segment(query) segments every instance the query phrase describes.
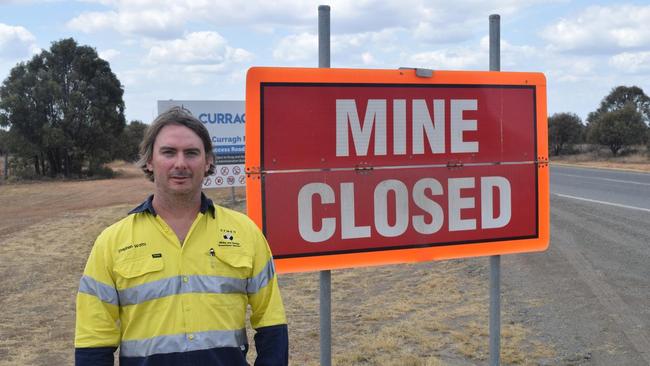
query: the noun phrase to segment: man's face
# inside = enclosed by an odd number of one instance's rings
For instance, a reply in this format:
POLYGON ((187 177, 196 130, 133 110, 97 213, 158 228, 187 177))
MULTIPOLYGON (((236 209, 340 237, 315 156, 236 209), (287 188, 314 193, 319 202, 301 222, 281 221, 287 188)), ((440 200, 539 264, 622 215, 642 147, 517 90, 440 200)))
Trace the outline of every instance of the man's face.
POLYGON ((153 172, 156 189, 156 194, 173 196, 186 195, 191 197, 200 191, 204 175, 208 170, 212 161, 206 157, 202 140, 197 134, 185 126, 177 125, 167 125, 161 129, 154 142, 152 158, 147 164, 147 168, 153 172))

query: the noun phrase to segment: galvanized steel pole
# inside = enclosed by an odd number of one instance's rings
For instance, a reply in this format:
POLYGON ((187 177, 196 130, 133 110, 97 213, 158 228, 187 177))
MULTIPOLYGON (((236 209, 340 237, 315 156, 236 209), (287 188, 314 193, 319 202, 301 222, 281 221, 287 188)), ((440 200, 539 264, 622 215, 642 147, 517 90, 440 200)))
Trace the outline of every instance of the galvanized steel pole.
MULTIPOLYGON (((320 366, 331 366, 331 270, 320 271, 320 366)), ((318 6, 318 44, 319 68, 330 68, 330 6, 324 5, 318 6)))
MULTIPOLYGON (((500 363, 500 255, 495 255, 490 257, 490 300, 489 333, 489 344, 490 366, 498 366, 500 363)), ((500 17, 497 13, 489 16, 489 71, 500 71, 500 17)))
POLYGON ((319 68, 330 68, 330 6, 326 5, 320 5, 318 8, 318 40, 319 62, 319 68))
POLYGON ((500 71, 500 15, 496 14, 489 15, 489 71, 500 71))

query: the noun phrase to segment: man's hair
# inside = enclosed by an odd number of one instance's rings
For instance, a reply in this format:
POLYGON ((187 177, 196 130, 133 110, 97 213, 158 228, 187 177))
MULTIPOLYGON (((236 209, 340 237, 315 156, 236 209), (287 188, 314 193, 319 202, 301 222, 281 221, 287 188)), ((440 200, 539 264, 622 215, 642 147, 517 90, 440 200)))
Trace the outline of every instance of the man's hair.
POLYGON ((204 176, 206 177, 214 173, 215 169, 215 159, 211 139, 209 133, 203 123, 185 109, 180 107, 172 107, 158 116, 146 130, 142 141, 140 144, 140 158, 136 164, 145 174, 150 181, 154 181, 154 177, 153 172, 147 168, 147 163, 150 162, 153 156, 153 147, 156 139, 163 127, 170 125, 180 125, 188 128, 198 135, 203 142, 206 159, 211 160, 210 167, 204 176))

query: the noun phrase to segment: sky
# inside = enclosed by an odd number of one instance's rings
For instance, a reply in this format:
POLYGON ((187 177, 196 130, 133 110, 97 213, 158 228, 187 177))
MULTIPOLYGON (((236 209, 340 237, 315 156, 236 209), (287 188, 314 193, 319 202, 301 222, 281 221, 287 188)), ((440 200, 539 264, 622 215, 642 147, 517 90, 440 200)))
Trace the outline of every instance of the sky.
POLYGON ((418 67, 436 70, 487 70, 489 66, 489 15, 501 15, 501 71, 543 72, 547 77, 548 113, 572 112, 584 120, 617 85, 638 86, 650 95, 650 1, 492 0, 395 0, 319 1, 257 0, 237 1, 215 0, 92 0, 72 1, 0 0, 0 80, 5 80, 12 67, 51 46, 52 42, 71 37, 81 45, 91 46, 107 61, 123 85, 126 119, 149 123, 157 115, 157 100, 244 100, 246 71, 253 66, 318 67, 318 5, 331 6, 331 67, 377 69, 395 69, 401 67, 418 67))

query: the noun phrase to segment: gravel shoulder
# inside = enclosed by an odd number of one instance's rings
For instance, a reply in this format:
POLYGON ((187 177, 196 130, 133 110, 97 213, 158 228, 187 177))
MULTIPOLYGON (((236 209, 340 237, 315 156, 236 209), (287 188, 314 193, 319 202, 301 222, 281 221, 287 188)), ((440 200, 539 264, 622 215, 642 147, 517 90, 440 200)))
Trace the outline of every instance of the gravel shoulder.
POLYGON ((648 284, 650 255, 646 245, 650 237, 650 233, 647 229, 638 237, 631 237, 625 232, 639 232, 637 225, 645 218, 640 215, 629 215, 623 211, 613 219, 602 219, 597 205, 584 204, 576 211, 575 204, 552 197, 551 202, 551 244, 546 252, 507 256, 502 262, 504 297, 516 296, 515 307, 525 323, 535 329, 542 338, 554 344, 557 355, 548 365, 650 365, 648 339, 650 332, 650 284, 648 284), (527 306, 526 301, 532 301, 536 306, 527 306))

